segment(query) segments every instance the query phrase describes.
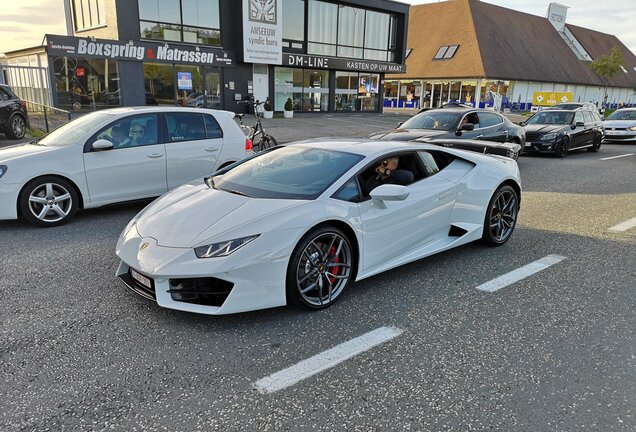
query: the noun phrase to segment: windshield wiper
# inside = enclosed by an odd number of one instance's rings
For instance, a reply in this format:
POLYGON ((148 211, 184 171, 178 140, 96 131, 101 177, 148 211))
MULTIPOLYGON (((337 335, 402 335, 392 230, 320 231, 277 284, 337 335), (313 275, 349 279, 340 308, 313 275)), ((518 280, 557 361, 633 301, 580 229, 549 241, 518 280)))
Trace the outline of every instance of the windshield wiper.
POLYGON ((239 195, 248 197, 250 196, 241 191, 236 190, 232 190, 222 189, 223 190, 230 193, 239 195))

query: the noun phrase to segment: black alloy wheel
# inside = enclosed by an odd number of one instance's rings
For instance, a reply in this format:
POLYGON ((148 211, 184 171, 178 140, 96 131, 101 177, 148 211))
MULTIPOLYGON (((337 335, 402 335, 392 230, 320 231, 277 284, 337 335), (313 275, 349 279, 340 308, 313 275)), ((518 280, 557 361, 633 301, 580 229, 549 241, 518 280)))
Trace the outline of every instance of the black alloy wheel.
POLYGON ((261 139, 258 144, 258 150, 261 151, 268 149, 277 145, 277 141, 271 135, 267 134, 265 134, 261 139))
POLYGON ((511 236, 515 227, 519 209, 519 201, 516 191, 510 186, 503 184, 495 193, 489 203, 485 217, 482 241, 488 245, 499 246, 505 243, 511 236))
POLYGON ((566 157, 569 150, 570 144, 570 140, 568 136, 565 136, 561 141, 556 147, 555 151, 558 157, 562 158, 566 157))
POLYGON ((287 271, 286 284, 288 301, 296 305, 311 309, 322 309, 331 305, 339 299, 352 278, 353 271, 353 250, 350 242, 345 233, 333 226, 323 226, 312 230, 299 242, 291 256, 287 271))
POLYGON ((9 121, 9 126, 7 135, 13 139, 21 139, 25 136, 26 132, 26 123, 24 119, 19 115, 14 115, 9 121))
POLYGON ((588 147, 587 150, 589 152, 597 152, 599 151, 601 146, 602 138, 600 134, 596 134, 594 140, 592 147, 588 147))
POLYGON ((18 199, 18 206, 21 214, 26 220, 34 225, 41 227, 49 227, 58 226, 66 223, 74 216, 77 211, 79 202, 78 195, 74 187, 67 181, 59 177, 53 176, 45 176, 36 179, 28 183, 22 190, 18 199))

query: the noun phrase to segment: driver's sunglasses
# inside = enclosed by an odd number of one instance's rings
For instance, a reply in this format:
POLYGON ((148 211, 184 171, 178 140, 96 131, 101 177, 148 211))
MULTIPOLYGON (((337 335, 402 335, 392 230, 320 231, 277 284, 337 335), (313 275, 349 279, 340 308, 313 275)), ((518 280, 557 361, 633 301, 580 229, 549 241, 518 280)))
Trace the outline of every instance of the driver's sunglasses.
POLYGON ((132 128, 131 133, 138 134, 144 133, 143 132, 143 130, 137 129, 133 129, 132 128))

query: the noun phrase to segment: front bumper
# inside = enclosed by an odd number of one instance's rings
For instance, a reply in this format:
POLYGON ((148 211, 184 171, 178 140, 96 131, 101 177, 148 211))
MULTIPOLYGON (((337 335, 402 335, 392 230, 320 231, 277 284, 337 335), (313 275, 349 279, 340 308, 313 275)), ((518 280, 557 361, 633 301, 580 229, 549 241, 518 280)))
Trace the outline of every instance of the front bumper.
POLYGON ((16 184, 11 184, 3 183, 0 179, 0 220, 15 219, 18 217, 17 210, 17 202, 20 189, 20 185, 16 184))
POLYGON ((558 146, 558 142, 552 141, 530 141, 525 144, 524 152, 555 152, 558 146))
POLYGON ((605 142, 610 141, 622 142, 631 141, 636 141, 636 131, 618 130, 605 130, 604 140, 605 142))
POLYGON ((116 254, 122 260, 116 274, 130 289, 148 299, 156 301, 158 305, 166 308, 203 314, 216 315, 235 313, 286 305, 285 282, 288 262, 293 247, 291 239, 301 233, 287 233, 288 235, 263 234, 247 246, 226 257, 218 258, 198 259, 192 248, 175 248, 159 246, 156 240, 150 237, 142 238, 134 225, 118 241, 116 254), (232 288, 219 306, 213 306, 190 301, 175 300, 174 289, 175 280, 191 279, 210 278, 222 281, 232 288), (153 281, 153 289, 148 289, 131 277, 130 268, 153 281))

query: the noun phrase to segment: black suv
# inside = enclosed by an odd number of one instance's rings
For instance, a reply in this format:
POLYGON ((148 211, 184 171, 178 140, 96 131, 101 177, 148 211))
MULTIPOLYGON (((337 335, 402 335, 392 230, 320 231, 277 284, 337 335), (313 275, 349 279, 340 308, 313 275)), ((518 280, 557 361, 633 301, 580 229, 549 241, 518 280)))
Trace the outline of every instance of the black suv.
POLYGON ((20 139, 24 137, 28 121, 26 107, 26 103, 16 96, 12 91, 9 86, 0 83, 0 133, 4 133, 9 137, 13 139, 20 139))
POLYGON ((526 130, 526 143, 524 152, 553 152, 560 157, 565 157, 569 151, 586 148, 589 152, 598 152, 604 135, 604 128, 602 120, 596 111, 586 109, 562 110, 551 109, 541 111, 535 114, 527 120, 520 123, 526 130))

